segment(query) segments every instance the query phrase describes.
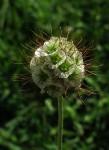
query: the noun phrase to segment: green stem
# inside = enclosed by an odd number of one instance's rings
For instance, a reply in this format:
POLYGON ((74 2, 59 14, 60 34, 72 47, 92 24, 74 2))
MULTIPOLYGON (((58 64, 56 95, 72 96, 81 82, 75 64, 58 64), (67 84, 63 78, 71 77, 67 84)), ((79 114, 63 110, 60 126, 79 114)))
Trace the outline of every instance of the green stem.
POLYGON ((62 137, 63 123, 63 99, 61 98, 62 99, 58 99, 58 150, 62 150, 62 137))

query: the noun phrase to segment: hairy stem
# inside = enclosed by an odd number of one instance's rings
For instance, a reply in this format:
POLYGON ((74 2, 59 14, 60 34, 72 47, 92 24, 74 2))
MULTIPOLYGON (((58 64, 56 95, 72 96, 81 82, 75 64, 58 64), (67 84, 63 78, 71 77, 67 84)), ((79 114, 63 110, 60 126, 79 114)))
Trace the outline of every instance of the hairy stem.
POLYGON ((62 136, 63 132, 62 134, 63 130, 63 98, 59 99, 58 100, 58 150, 62 150, 62 136))

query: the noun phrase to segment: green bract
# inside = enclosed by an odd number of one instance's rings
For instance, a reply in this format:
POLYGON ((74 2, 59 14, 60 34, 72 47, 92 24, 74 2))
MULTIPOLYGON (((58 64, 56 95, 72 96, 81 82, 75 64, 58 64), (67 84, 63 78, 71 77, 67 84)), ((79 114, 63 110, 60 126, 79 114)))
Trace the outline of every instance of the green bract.
POLYGON ((44 42, 44 44, 36 50, 34 55, 30 63, 30 67, 32 75, 32 79, 41 90, 41 93, 47 93, 51 96, 56 97, 62 96, 66 91, 67 90, 72 88, 79 88, 84 77, 84 66, 82 54, 79 51, 74 44, 73 41, 67 41, 67 38, 59 37, 61 38, 55 37, 51 37, 49 41, 44 42))

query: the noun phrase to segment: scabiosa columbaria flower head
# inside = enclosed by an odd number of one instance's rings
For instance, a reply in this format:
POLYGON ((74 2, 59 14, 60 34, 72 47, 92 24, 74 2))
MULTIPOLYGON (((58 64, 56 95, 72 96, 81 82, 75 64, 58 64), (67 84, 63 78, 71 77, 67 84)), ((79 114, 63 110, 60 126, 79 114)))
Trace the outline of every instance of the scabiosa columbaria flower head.
POLYGON ((68 41, 67 38, 61 37, 51 37, 49 40, 44 42, 42 46, 38 47, 35 51, 34 55, 31 60, 30 63, 30 67, 33 81, 34 81, 37 86, 41 89, 41 93, 47 93, 51 96, 54 97, 58 97, 63 95, 67 91, 72 88, 75 89, 77 89, 81 87, 82 82, 85 75, 85 67, 84 65, 82 53, 79 51, 73 42, 74 41, 68 41))

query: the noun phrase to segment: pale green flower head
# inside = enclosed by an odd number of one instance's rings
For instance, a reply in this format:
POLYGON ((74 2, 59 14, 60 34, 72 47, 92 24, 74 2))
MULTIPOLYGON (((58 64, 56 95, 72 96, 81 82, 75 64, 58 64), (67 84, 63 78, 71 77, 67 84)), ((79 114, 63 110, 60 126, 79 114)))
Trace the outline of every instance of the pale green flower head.
POLYGON ((67 38, 61 37, 60 38, 56 37, 51 37, 50 40, 44 42, 44 43, 41 47, 37 48, 35 52, 33 57, 30 62, 30 67, 32 75, 32 78, 36 85, 41 89, 41 93, 47 93, 51 96, 54 97, 58 97, 63 95, 66 91, 67 90, 71 89, 71 88, 75 89, 80 88, 85 74, 84 65, 82 54, 76 47, 73 42, 74 41, 68 41, 67 38))

